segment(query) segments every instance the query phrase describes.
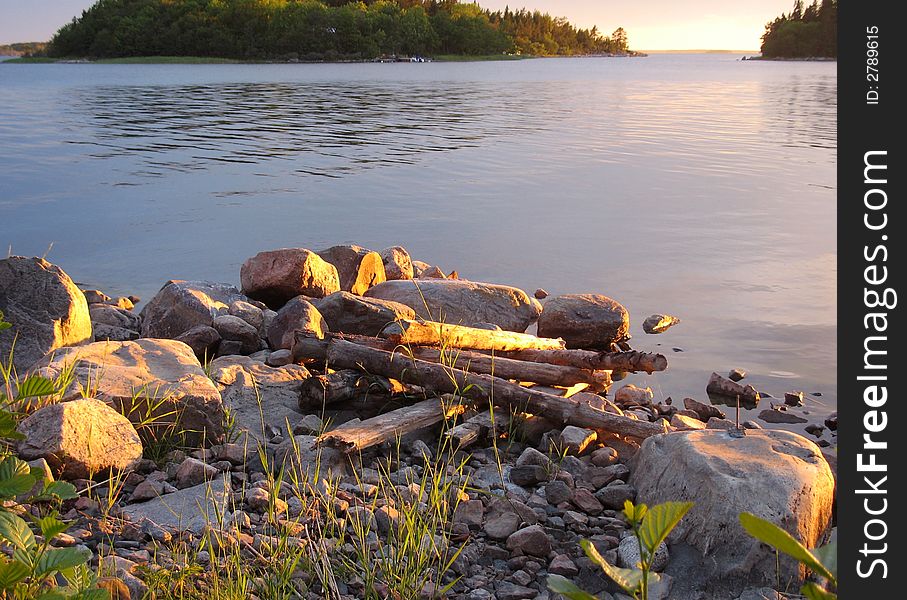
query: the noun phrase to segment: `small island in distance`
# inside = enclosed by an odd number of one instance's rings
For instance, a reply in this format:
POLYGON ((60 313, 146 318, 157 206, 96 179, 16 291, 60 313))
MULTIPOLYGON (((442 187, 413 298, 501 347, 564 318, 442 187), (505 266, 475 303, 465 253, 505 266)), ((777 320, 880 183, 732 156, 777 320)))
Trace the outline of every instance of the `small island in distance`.
POLYGON ((536 11, 507 9, 493 12, 482 8, 476 3, 462 3, 455 0, 364 0, 185 0, 177 3, 164 0, 100 0, 57 31, 43 51, 27 54, 23 61, 94 59, 139 62, 279 61, 284 62, 349 61, 433 57, 437 59, 517 58, 529 56, 559 56, 598 55, 633 56, 641 54, 629 49, 627 33, 620 27, 607 37, 595 28, 581 29, 564 19, 536 11))
POLYGON ((837 55, 837 0, 813 0, 812 4, 804 8, 803 0, 796 0, 790 14, 783 14, 766 24, 766 30, 762 37, 761 59, 835 59, 837 55))

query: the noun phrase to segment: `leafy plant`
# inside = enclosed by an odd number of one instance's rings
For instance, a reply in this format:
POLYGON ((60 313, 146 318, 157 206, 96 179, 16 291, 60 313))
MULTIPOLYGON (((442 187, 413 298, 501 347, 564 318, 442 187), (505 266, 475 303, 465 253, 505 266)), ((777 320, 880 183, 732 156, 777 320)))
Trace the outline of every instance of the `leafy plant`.
MULTIPOLYGON (((666 502, 650 508, 643 504, 636 505, 628 500, 625 504, 623 514, 638 542, 641 560, 634 568, 619 568, 607 562, 589 540, 582 540, 581 545, 587 556, 602 568, 606 575, 637 600, 647 600, 649 588, 660 580, 659 575, 652 571, 655 554, 660 545, 694 504, 689 502, 666 502)), ((564 577, 557 575, 550 575, 547 581, 548 588, 553 591, 573 600, 596 600, 594 596, 584 591, 564 577)))
POLYGON ((748 533, 755 538, 790 556, 808 568, 817 575, 826 580, 827 584, 823 586, 815 582, 807 582, 800 588, 800 593, 809 600, 833 600, 837 598, 837 594, 833 591, 837 586, 837 550, 835 541, 811 551, 784 530, 772 523, 745 511, 738 516, 741 524, 748 533))

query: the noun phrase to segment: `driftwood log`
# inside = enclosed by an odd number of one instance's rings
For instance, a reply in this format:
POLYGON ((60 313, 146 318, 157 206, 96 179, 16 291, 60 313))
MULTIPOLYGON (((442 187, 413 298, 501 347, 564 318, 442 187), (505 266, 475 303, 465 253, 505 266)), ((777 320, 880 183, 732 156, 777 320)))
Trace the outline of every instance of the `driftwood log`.
POLYGON ((338 338, 320 339, 307 332, 298 331, 293 349, 294 359, 310 358, 324 361, 336 368, 353 368, 414 384, 441 393, 453 393, 478 401, 485 401, 514 410, 547 417, 560 423, 608 431, 637 438, 644 438, 668 431, 667 425, 637 420, 605 412, 584 402, 532 390, 498 377, 473 373, 408 357, 402 354, 375 349, 338 338))
POLYGON ((661 354, 633 351, 611 352, 602 352, 572 349, 568 350, 540 350, 528 349, 524 350, 502 352, 497 356, 523 361, 574 367, 589 370, 603 370, 632 372, 645 371, 650 374, 656 371, 664 371, 667 367, 667 358, 661 354))
POLYGON ((438 346, 480 350, 511 351, 528 349, 547 350, 565 349, 565 342, 561 339, 542 338, 529 334, 506 331, 482 329, 429 321, 407 320, 403 319, 390 324, 383 329, 379 336, 401 345, 426 346, 438 346))
POLYGON ((490 411, 484 410, 446 431, 446 435, 455 443, 454 448, 464 448, 488 436, 489 432, 493 429, 497 432, 506 431, 510 423, 510 416, 506 414, 495 414, 493 419, 490 411))
POLYGON ((406 392, 406 388, 398 382, 392 381, 384 377, 366 374, 354 369, 342 369, 329 374, 315 375, 303 381, 300 389, 299 402, 300 409, 304 412, 312 408, 349 401, 370 394, 389 396, 406 392))
POLYGON ((348 453, 356 452, 414 431, 425 428, 462 413, 466 407, 448 395, 438 399, 430 399, 397 409, 375 417, 337 428, 321 435, 318 439, 318 443, 330 446, 348 453))

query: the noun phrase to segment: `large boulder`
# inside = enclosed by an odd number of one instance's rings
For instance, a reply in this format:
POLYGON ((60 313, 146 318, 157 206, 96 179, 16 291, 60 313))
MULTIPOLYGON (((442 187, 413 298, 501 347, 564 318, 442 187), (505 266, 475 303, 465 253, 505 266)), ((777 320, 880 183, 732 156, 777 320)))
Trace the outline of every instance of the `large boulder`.
POLYGON ((201 325, 212 327, 214 318, 219 315, 228 313, 229 305, 237 300, 246 299, 234 286, 206 281, 193 281, 171 280, 148 302, 141 312, 142 322, 141 337, 154 338, 173 339, 195 327, 201 325))
POLYGON ((338 245, 319 252, 318 255, 327 262, 335 266, 338 272, 340 289, 353 294, 360 295, 372 286, 386 281, 386 275, 382 257, 376 252, 354 245, 338 245))
POLYGON ((220 315, 215 318, 213 322, 213 327, 220 336, 222 340, 237 342, 237 346, 240 354, 250 354, 259 350, 260 343, 259 331, 254 327, 240 317, 229 315, 220 315))
POLYGON ((20 373, 48 353, 58 348, 92 341, 92 329, 88 306, 83 293, 62 269, 42 259, 13 256, 0 261, 0 310, 13 327, 0 333, 0 355, 4 360, 8 357, 15 339, 14 366, 20 373))
POLYGON ((89 478, 97 474, 130 470, 142 457, 143 447, 137 432, 129 420, 102 402, 92 398, 84 398, 71 401, 53 404, 40 408, 20 423, 17 430, 25 437, 18 445, 19 456, 27 460, 43 458, 57 474, 69 479, 80 478, 89 478))
POLYGON ((248 434, 253 440, 267 442, 271 433, 281 432, 286 436, 287 422, 292 429, 304 415, 298 412, 299 397, 302 384, 310 375, 305 367, 293 364, 274 368, 244 356, 226 356, 214 360, 209 367, 210 377, 216 384, 222 396, 224 405, 237 432, 248 434))
POLYGON ((404 280, 387 281, 372 288, 365 293, 366 297, 398 302, 414 309, 420 317, 450 324, 471 326, 480 323, 490 323, 510 331, 522 332, 537 319, 541 311, 541 305, 522 290, 509 286, 450 279, 423 279, 418 281, 404 280))
POLYGON ((340 290, 340 281, 336 267, 322 259, 318 254, 304 248, 289 248, 262 252, 246 260, 241 267, 241 282, 243 292, 253 298, 264 302, 272 308, 278 309, 295 296, 322 297, 340 290))
POLYGON ((272 350, 285 349, 292 349, 294 341, 294 335, 296 331, 307 331, 315 334, 322 339, 329 330, 328 325, 318 309, 302 295, 291 300, 278 311, 277 315, 271 322, 267 331, 269 345, 272 350))
POLYGON ((72 368, 73 381, 63 394, 63 400, 71 400, 88 394, 110 405, 133 422, 160 428, 163 434, 185 436, 187 443, 197 443, 204 439, 211 442, 217 441, 223 436, 225 414, 220 394, 201 366, 190 347, 178 340, 140 339, 135 341, 115 342, 97 342, 83 346, 60 349, 35 365, 42 374, 54 378, 72 368))
POLYGON ((385 249, 380 252, 381 259, 382 258, 387 280, 406 280, 413 279, 414 273, 413 263, 410 255, 406 249, 400 246, 394 246, 385 249))
POLYGON ((777 430, 748 430, 745 437, 733 437, 723 430, 697 430, 657 435, 646 439, 636 457, 630 483, 637 488, 637 501, 652 505, 667 501, 690 501, 695 504, 670 536, 669 543, 684 542, 698 549, 713 568, 712 578, 737 585, 771 585, 779 579, 785 582, 802 580, 805 573, 796 561, 782 555, 778 573, 774 551, 748 535, 738 522, 740 512, 749 512, 778 524, 811 549, 820 544, 830 525, 834 495, 834 478, 818 447, 806 438, 790 432, 777 430))
POLYGON ((569 294, 555 297, 547 301, 541 314, 538 319, 538 335, 542 337, 563 338, 569 348, 585 348, 608 349, 613 342, 621 341, 628 336, 629 326, 629 314, 621 304, 605 296, 596 294, 569 294))
POLYGON ((416 315, 413 309, 401 303, 373 298, 357 296, 349 292, 341 291, 322 298, 313 300, 312 304, 324 318, 331 331, 370 336, 377 336, 386 325, 400 319, 413 319, 416 315))

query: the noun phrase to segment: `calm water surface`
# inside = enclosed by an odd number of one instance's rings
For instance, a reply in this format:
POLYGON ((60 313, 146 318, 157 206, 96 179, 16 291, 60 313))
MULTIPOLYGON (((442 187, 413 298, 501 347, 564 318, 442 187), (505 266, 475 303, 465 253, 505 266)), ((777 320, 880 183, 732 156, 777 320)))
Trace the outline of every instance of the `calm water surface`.
POLYGON ((704 397, 709 372, 745 367, 753 384, 777 397, 790 389, 822 393, 809 398, 807 409, 816 420, 836 405, 836 64, 739 62, 729 55, 656 55, 641 59, 559 59, 478 63, 305 65, 0 65, 0 241, 18 255, 47 255, 80 282, 113 293, 151 297, 167 278, 200 278, 237 282, 241 261, 261 250, 295 245, 316 249, 343 242, 379 248, 402 243, 417 258, 471 278, 560 293, 597 292, 619 299, 631 313, 635 347, 669 354, 669 372, 630 380, 653 387, 657 397, 704 397), (684 322, 659 337, 643 334, 641 320, 656 311, 678 315, 684 322))

